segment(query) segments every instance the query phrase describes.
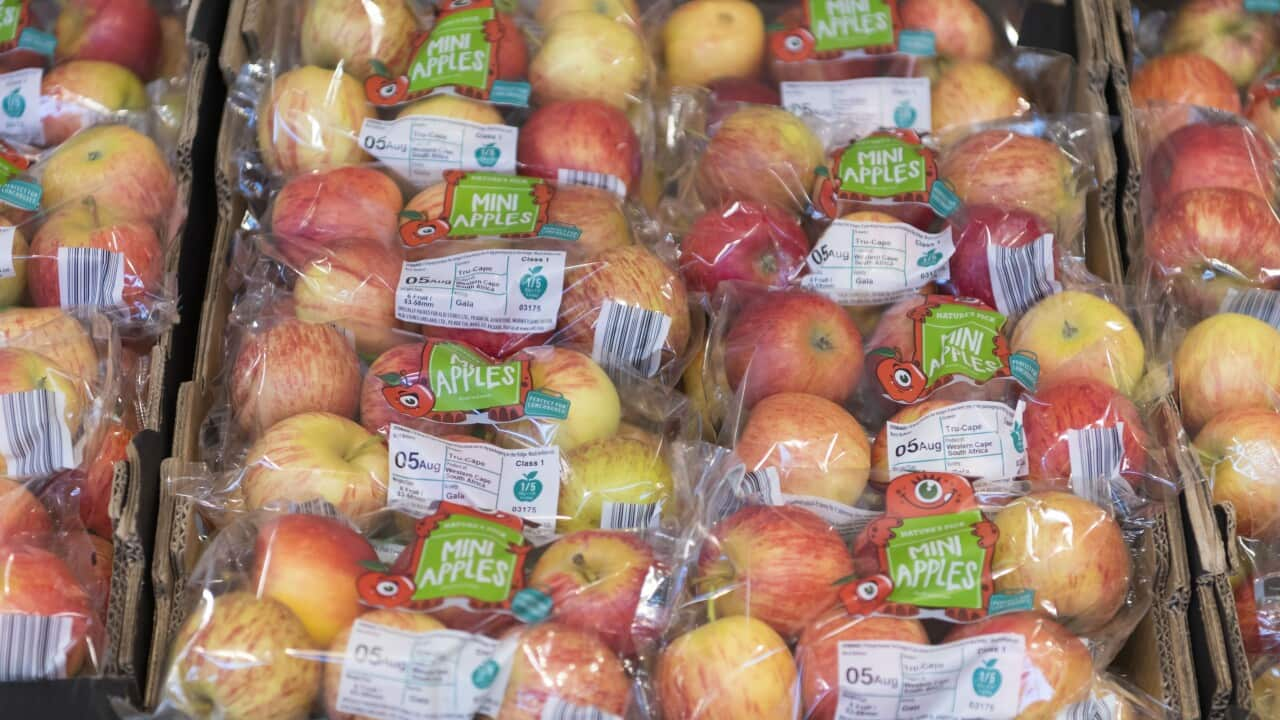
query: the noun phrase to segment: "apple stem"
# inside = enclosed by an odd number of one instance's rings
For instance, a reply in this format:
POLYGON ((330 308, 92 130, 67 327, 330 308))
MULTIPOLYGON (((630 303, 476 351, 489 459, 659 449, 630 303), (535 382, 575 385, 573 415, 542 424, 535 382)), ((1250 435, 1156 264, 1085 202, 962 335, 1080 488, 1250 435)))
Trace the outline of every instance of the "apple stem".
POLYGON ((1067 339, 1073 338, 1078 333, 1078 328, 1072 325, 1068 321, 1064 321, 1063 326, 1063 337, 1067 339))
POLYGON ((578 571, 587 582, 592 583, 596 582, 599 579, 587 568, 584 556, 580 553, 576 553, 573 557, 572 560, 578 571))

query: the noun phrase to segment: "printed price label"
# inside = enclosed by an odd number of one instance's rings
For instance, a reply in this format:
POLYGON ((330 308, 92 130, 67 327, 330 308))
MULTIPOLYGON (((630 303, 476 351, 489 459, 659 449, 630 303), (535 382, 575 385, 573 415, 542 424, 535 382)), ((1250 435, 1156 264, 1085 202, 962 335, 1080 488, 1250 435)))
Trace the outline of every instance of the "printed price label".
POLYGON ((925 132, 932 130, 930 80, 923 78, 861 78, 835 82, 781 82, 781 98, 783 107, 798 115, 810 114, 827 119, 838 120, 842 131, 848 131, 855 135, 863 135, 882 128, 902 128, 925 132))
POLYGON ((914 294, 929 282, 949 280, 949 260, 955 250, 950 225, 937 234, 926 233, 904 223, 887 224, 837 220, 824 233, 808 257, 809 274, 802 281, 805 286, 826 295, 838 303, 848 305, 878 305, 891 303, 914 294))
POLYGON ((910 424, 887 422, 886 427, 886 448, 891 478, 910 472, 948 472, 975 478, 995 480, 1019 477, 1028 472, 1022 418, 1026 403, 1020 401, 1013 410, 1003 403, 984 401, 967 401, 932 411, 910 424))
POLYGON ((456 119, 428 116, 408 116, 392 121, 366 119, 361 127, 360 144, 367 152, 383 162, 403 178, 420 187, 440 182, 444 171, 449 169, 484 170, 515 174, 519 129, 504 125, 485 125, 456 119))
POLYGON ((554 330, 564 284, 565 253, 561 251, 513 250, 485 250, 463 253, 442 258, 405 262, 396 295, 396 318, 407 322, 456 328, 479 329, 494 332, 533 333, 554 330))
POLYGON ((42 145, 44 141, 43 127, 41 113, 41 87, 43 72, 41 68, 28 68, 0 75, 0 136, 6 139, 29 144, 42 145))

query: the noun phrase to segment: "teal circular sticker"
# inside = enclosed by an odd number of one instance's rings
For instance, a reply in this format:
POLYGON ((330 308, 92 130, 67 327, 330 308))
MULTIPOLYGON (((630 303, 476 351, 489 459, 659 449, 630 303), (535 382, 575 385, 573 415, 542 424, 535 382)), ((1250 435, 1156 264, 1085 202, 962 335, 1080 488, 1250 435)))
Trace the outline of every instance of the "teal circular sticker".
POLYGON ((484 168, 490 168, 495 166, 500 158, 501 152, 499 148, 491 142, 476 149, 475 156, 478 164, 484 168))
POLYGON ((21 117, 25 111, 26 103, 19 90, 15 88, 11 93, 4 98, 0 105, 7 116, 14 118, 21 117))
POLYGON ((984 662, 982 666, 975 669, 972 676, 973 690, 979 697, 993 697, 1000 689, 1002 682, 1001 672, 993 666, 998 662, 994 658, 984 662))
POLYGON ((512 612, 520 621, 531 624, 539 622, 549 617, 552 609, 552 599, 546 594, 536 589, 526 588, 516 593, 512 600, 512 612))
POLYGON ((500 671, 500 667, 495 660, 489 659, 477 667, 471 675, 471 679, 475 687, 481 689, 485 689, 491 686, 498 675, 500 671))
POLYGON ((898 128, 909 128, 913 126, 917 118, 917 111, 909 102, 903 101, 894 109, 894 121, 898 128))
POLYGON ((524 502, 531 502, 537 499, 541 493, 543 486, 542 482, 537 478, 537 471, 530 471, 514 483, 513 492, 517 500, 524 502))
POLYGON ((533 266, 521 279, 519 285, 520 292, 526 299, 533 300, 538 300, 544 295, 549 286, 547 278, 539 273, 543 270, 542 266, 533 266))

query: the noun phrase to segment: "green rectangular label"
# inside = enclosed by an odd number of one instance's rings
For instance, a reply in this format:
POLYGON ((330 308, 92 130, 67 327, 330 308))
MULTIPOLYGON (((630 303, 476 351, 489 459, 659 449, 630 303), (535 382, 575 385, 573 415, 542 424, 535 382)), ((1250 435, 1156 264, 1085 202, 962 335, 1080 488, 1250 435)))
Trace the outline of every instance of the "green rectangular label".
POLYGON ((974 525, 984 519, 977 509, 950 514, 903 519, 886 548, 890 578, 894 584, 889 600, 921 607, 978 609, 983 606, 982 576, 986 551, 973 531, 974 525))
POLYGON ((492 49, 484 31, 486 22, 496 18, 493 7, 451 12, 442 17, 431 31, 427 42, 422 45, 409 68, 409 92, 417 92, 445 86, 453 86, 486 89, 489 84, 489 70, 492 49))
POLYGON ((966 376, 978 382, 986 382, 1004 367, 1003 361, 995 355, 996 339, 1005 321, 1004 315, 992 310, 957 304, 945 303, 931 309, 921 328, 919 353, 921 367, 930 385, 942 377, 954 374, 966 376))
POLYGON ((533 188, 542 183, 542 179, 487 173, 470 173, 459 180, 452 190, 452 199, 449 218, 449 235, 460 237, 512 234, 533 234, 538 228, 540 208, 534 197, 533 188))
POLYGON ((896 137, 878 135, 865 138, 852 144, 841 153, 839 165, 837 169, 841 192, 885 198, 924 192, 928 184, 927 162, 921 148, 896 137))
POLYGON ((12 180, 0 186, 0 201, 23 210, 34 211, 39 209, 42 195, 42 187, 34 183, 20 180, 12 180))
POLYGON ((884 0, 807 0, 809 12, 810 29, 814 37, 816 50, 820 52, 863 48, 877 46, 891 46, 894 42, 893 14, 890 5, 884 0))
POLYGON ((56 46, 56 36, 35 28, 28 27, 23 30, 19 39, 19 46, 49 57, 53 57, 56 46))
POLYGON ((520 532, 504 525, 469 515, 452 515, 440 521, 423 544, 414 578, 416 587, 413 600, 429 600, 453 597, 466 597, 489 603, 502 603, 509 597, 517 564, 515 555, 510 548, 519 547, 524 541, 520 532))
POLYGON ((24 0, 0 0, 0 43, 6 43, 14 40, 17 36, 22 13, 22 7, 24 0))
POLYGON ((433 347, 429 362, 429 387, 435 398, 433 412, 473 411, 520 404, 522 366, 519 360, 496 363, 490 362, 465 346, 453 344, 440 344, 433 347))

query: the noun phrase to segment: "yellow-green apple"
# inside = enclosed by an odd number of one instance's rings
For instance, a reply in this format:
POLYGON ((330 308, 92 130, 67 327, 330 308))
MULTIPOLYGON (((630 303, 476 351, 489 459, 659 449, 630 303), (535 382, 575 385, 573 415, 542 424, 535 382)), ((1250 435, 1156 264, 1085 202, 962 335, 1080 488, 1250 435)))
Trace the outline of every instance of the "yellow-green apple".
POLYGON ((634 655, 638 646, 656 640, 660 628, 650 626, 637 612, 645 582, 656 562, 652 549, 634 533, 584 530, 569 534, 550 545, 538 559, 529 578, 528 585, 547 594, 552 599, 553 619, 568 626, 596 634, 613 651, 623 657, 634 655))
POLYGON ((1026 114, 1032 108, 1027 95, 1011 78, 995 66, 983 61, 959 61, 937 60, 932 74, 931 91, 932 126, 936 132, 955 126, 967 126, 998 119, 1016 117, 1026 114))
POLYGON ((258 509, 274 502, 301 502, 320 498, 332 504, 348 517, 355 518, 385 507, 388 482, 388 462, 386 445, 380 436, 369 433, 352 420, 325 412, 310 412, 292 416, 267 429, 249 449, 241 489, 248 509, 258 509))
POLYGON ((371 61, 378 60, 394 78, 405 73, 412 56, 417 24, 415 17, 405 0, 316 0, 307 3, 298 40, 303 64, 340 68, 362 81, 372 73, 371 61))
POLYGON ((285 418, 304 412, 323 411, 354 419, 358 407, 361 384, 360 361, 343 333, 330 325, 308 323, 292 318, 286 318, 259 331, 247 331, 236 353, 230 373, 229 390, 233 415, 240 430, 253 437, 285 418))
POLYGON ((719 430, 719 419, 721 409, 716 401, 716 395, 711 383, 707 382, 704 376, 706 369, 706 346, 699 345, 694 348, 681 380, 681 391, 689 399, 691 408, 697 413, 702 425, 702 436, 704 440, 714 441, 719 430))
POLYGON ((731 389, 742 394, 744 406, 749 408, 767 396, 783 392, 806 392, 841 404, 851 396, 861 373, 863 361, 862 339, 852 320, 839 305, 819 294, 800 290, 788 290, 762 294, 748 301, 730 324, 724 345, 725 369, 731 389))
POLYGON ((652 251, 641 245, 630 245, 603 251, 589 262, 567 269, 557 323, 555 342, 581 351, 591 351, 596 334, 604 330, 598 326, 603 303, 610 302, 660 313, 670 319, 670 328, 661 348, 664 363, 682 356, 689 342, 691 324, 687 294, 683 280, 652 251))
POLYGON ((21 541, 15 541, 0 547, 0 615, 26 615, 69 618, 71 627, 64 641, 46 649, 46 654, 40 660, 41 679, 58 677, 56 663, 65 667, 65 677, 71 677, 78 673, 88 659, 92 662, 91 645, 95 655, 106 649, 101 644, 101 623, 105 620, 95 616, 92 598, 67 564, 57 554, 21 541))
POLYGON ((122 302, 129 306, 145 303, 159 292, 163 267, 163 251, 155 229, 148 222, 120 213, 111 206, 87 197, 60 208, 37 231, 31 249, 28 289, 33 304, 43 307, 56 307, 60 305, 59 252, 61 248, 93 248, 120 255, 123 268, 122 302))
POLYGON ((1261 320, 1235 313, 1222 313, 1203 320, 1190 329, 1175 352, 1173 368, 1184 423, 1189 431, 1196 432, 1214 417, 1230 410, 1255 409, 1272 409, 1276 393, 1280 391, 1280 332, 1261 320))
POLYGON ((634 0, 543 0, 537 4, 535 17, 539 25, 548 26, 561 15, 577 12, 594 12, 620 22, 639 23, 640 13, 634 0))
MULTIPOLYGON (((871 445, 870 457, 871 461, 870 483, 882 490, 892 479, 890 476, 888 458, 889 449, 888 444, 887 424, 880 429, 871 445)), ((901 407, 889 418, 888 422, 903 425, 912 423, 937 410, 941 410, 956 404, 957 400, 938 398, 932 398, 901 407)), ((874 347, 892 347, 888 344, 874 347)))
POLYGON ((1215 63, 1204 55, 1194 52, 1182 52, 1163 55, 1147 60, 1133 73, 1131 92, 1135 106, 1142 107, 1159 103, 1187 104, 1207 107, 1238 114, 1241 106, 1239 93, 1231 78, 1215 63))
POLYGON ((1166 52, 1195 52, 1206 56, 1225 70, 1235 84, 1242 87, 1252 81, 1264 64, 1275 51, 1277 42, 1276 31, 1269 17, 1263 14, 1246 12, 1244 0, 1192 0, 1179 8, 1165 31, 1164 48, 1166 52))
POLYGON ((1061 381, 1042 388, 1028 401, 1023 418, 1028 460, 1028 478, 1036 489, 1069 489, 1072 470, 1069 447, 1070 431, 1123 425, 1121 437, 1123 452, 1119 467, 1121 476, 1134 483, 1139 483, 1147 467, 1150 440, 1138 410, 1132 401, 1109 384, 1092 378, 1078 377, 1061 381))
POLYGON ((785 638, 793 639, 811 622, 837 602, 838 580, 853 574, 853 560, 840 535, 823 520, 810 511, 792 506, 748 505, 717 524, 700 551, 694 582, 698 593, 707 593, 717 615, 748 615, 766 623, 785 638))
POLYGON ((1169 283, 1177 298, 1196 314, 1202 316, 1217 312, 1230 289, 1274 288, 1280 285, 1276 270, 1280 265, 1280 222, 1267 202, 1253 193, 1226 187, 1191 189, 1169 199, 1158 208, 1147 227, 1145 241, 1148 258, 1158 277, 1169 283))
POLYGON ((1269 409, 1240 409, 1226 411, 1214 416, 1196 435, 1194 444, 1210 483, 1215 502, 1230 502, 1234 506, 1238 532, 1243 537, 1267 539, 1276 537, 1280 527, 1280 415, 1269 409))
POLYGON ((939 164, 939 175, 952 183, 960 199, 968 205, 985 204, 1008 209, 1019 208, 1030 212, 1050 222, 1060 237, 1073 237, 1083 226, 1085 194, 1078 186, 1071 160, 1064 151, 1051 141, 1002 129, 980 131, 965 138, 946 151, 939 164))
POLYGON ((534 102, 540 104, 572 100, 598 100, 621 110, 640 101, 650 68, 650 60, 641 36, 633 26, 593 12, 573 12, 558 16, 548 27, 541 46, 529 64, 528 76, 534 102))
POLYGON ((518 156, 522 174, 556 180, 561 173, 583 172, 609 175, 621 182, 629 192, 636 189, 641 175, 641 158, 640 143, 627 117, 621 110, 598 100, 583 99, 550 103, 535 110, 521 129, 518 144, 518 156))
POLYGON ((1058 713, 1087 696, 1093 677, 1093 662, 1086 644, 1061 625, 1040 614, 1032 612, 1015 612, 996 615, 974 623, 956 625, 946 637, 947 642, 997 634, 1010 633, 1023 636, 1025 649, 1018 714, 1019 720, 1049 720, 1057 717, 1058 713))
POLYGON ((79 133, 58 148, 43 164, 41 182, 43 189, 42 207, 52 209, 91 196, 100 206, 119 216, 155 221, 172 212, 176 194, 175 180, 162 151, 150 138, 124 125, 110 124, 96 126, 79 133))
POLYGON ((890 641, 923 645, 930 645, 928 636, 922 624, 917 619, 870 616, 853 616, 842 606, 837 605, 803 630, 796 648, 796 663, 799 668, 804 711, 803 716, 808 720, 832 720, 836 717, 842 683, 840 668, 840 644, 845 643, 876 641, 890 641))
POLYGON ((399 213, 403 206, 403 197, 398 186, 386 174, 367 167, 350 166, 298 176, 287 182, 273 198, 270 230, 283 246, 296 245, 286 256, 295 256, 302 251, 322 249, 344 240, 369 240, 394 245, 398 240, 399 213))
POLYGON ((300 320, 313 323, 335 323, 354 334, 357 350, 362 353, 375 353, 397 344, 398 330, 403 325, 395 318, 395 295, 402 264, 401 251, 382 242, 362 240, 334 241, 324 250, 294 268, 297 275, 293 296, 295 313, 300 320))
POLYGON ((679 636, 664 649, 658 660, 655 676, 656 689, 663 716, 669 720, 792 720, 798 713, 796 690, 797 673, 794 661, 785 641, 766 624, 753 617, 733 616, 716 620, 679 636))
POLYGON ((626 715, 630 704, 631 684, 618 657, 593 633, 552 621, 515 628, 506 635, 503 642, 514 642, 514 653, 510 661, 509 678, 501 705, 495 717, 501 720, 540 720, 548 703, 554 698, 579 707, 591 708, 619 717, 626 715))
POLYGON ((114 554, 112 541, 96 535, 87 535, 89 551, 87 561, 89 576, 89 595, 94 602, 95 612, 105 622, 108 612, 114 554))
POLYGON ((75 59, 108 61, 124 66, 144 81, 151 80, 160 56, 161 34, 159 15, 148 0, 79 0, 63 4, 54 26, 56 41, 55 60, 59 62, 75 59))
POLYGON ((1149 212, 1187 190, 1206 187, 1225 187, 1254 193, 1267 203, 1272 202, 1277 183, 1274 166, 1276 155, 1265 140, 1254 131, 1237 123, 1194 123, 1180 128, 1162 141, 1148 159, 1143 175, 1151 180, 1143 183, 1144 212, 1149 212))
POLYGON ((613 436, 580 445, 567 452, 565 458, 567 471, 562 479, 558 507, 557 531, 564 533, 600 527, 605 503, 660 505, 670 501, 674 483, 671 469, 657 446, 633 438, 613 436))
MULTIPOLYGON (((6 308, 16 305, 20 302, 27 285, 27 265, 30 254, 29 245, 24 232, 20 229, 14 227, 10 252, 13 272, 12 276, 0 279, 0 308, 6 308)), ((0 226, 12 226, 8 219, 0 218, 0 226)))
POLYGON ((377 562, 378 557, 367 540, 342 520, 314 515, 290 514, 273 517, 258 528, 251 582, 258 597, 270 597, 289 607, 303 624, 317 646, 328 647, 338 633, 351 624, 362 611, 356 580, 366 569, 365 564, 377 562))
POLYGON ((471 425, 437 423, 426 418, 414 418, 399 412, 388 403, 383 393, 386 384, 380 376, 391 374, 409 376, 420 371, 424 346, 422 342, 412 342, 396 345, 386 350, 375 359, 365 374, 360 391, 359 415, 361 424, 367 431, 386 437, 393 423, 428 434, 437 436, 468 433, 473 429, 471 425))
POLYGON ((96 455, 85 469, 82 479, 77 479, 80 495, 78 504, 81 522, 87 530, 101 537, 112 537, 113 526, 109 513, 113 483, 117 464, 126 460, 129 446, 135 433, 121 421, 113 418, 106 423, 96 455))
POLYGON ((280 720, 305 720, 320 689, 322 664, 316 656, 316 648, 302 623, 285 604, 271 598, 259 598, 250 592, 238 591, 216 596, 206 593, 178 632, 172 644, 170 665, 164 687, 166 703, 192 716, 209 716, 240 720, 269 717, 280 720))
POLYGON ((45 144, 51 146, 61 144, 77 131, 95 123, 94 114, 145 110, 150 104, 143 84, 131 70, 115 63, 93 60, 73 60, 54 67, 43 77, 41 87, 42 103, 48 103, 47 110, 42 107, 41 119, 45 144))
POLYGON ((992 284, 992 269, 989 262, 989 248, 1015 249, 1028 245, 1052 231, 1044 220, 1032 213, 1016 208, 1007 209, 988 205, 976 205, 965 208, 965 223, 955 242, 955 251, 950 260, 951 281, 958 295, 976 298, 992 309, 997 307, 992 284))
POLYGON ((866 432, 854 417, 837 404, 816 395, 786 392, 768 396, 753 406, 747 423, 735 445, 735 451, 747 468, 754 471, 770 468, 777 469, 781 491, 787 494, 821 497, 846 505, 854 505, 865 489, 870 469, 870 448, 866 432))
POLYGON ((695 181, 698 193, 705 203, 715 205, 734 200, 755 201, 798 212, 807 204, 807 192, 813 185, 816 170, 824 161, 822 141, 798 117, 781 108, 769 106, 743 106, 725 118, 715 132, 697 165, 695 181))
POLYGON ((695 220, 681 243, 680 269, 690 290, 711 293, 722 281, 741 280, 782 289, 792 283, 805 268, 805 258, 809 250, 809 240, 797 216, 758 202, 746 201, 732 201, 709 209, 695 220))
POLYGON ((1010 342, 1012 350, 1032 352, 1039 365, 1041 383, 1047 385, 1070 378, 1093 378, 1111 385, 1127 396, 1132 393, 1143 374, 1145 365, 1145 346, 1132 322, 1122 309, 1102 298, 1079 291, 1065 291, 1043 299, 1029 310, 1018 323, 1010 342))
POLYGON ((904 29, 930 31, 934 37, 935 51, 939 57, 961 60, 989 61, 994 53, 995 39, 993 28, 990 20, 980 6, 972 0, 906 0, 899 5, 904 29))
POLYGON ((556 347, 539 347, 526 350, 533 387, 570 401, 567 419, 556 421, 539 421, 525 420, 499 427, 499 440, 505 445, 517 446, 554 444, 566 453, 582 445, 616 435, 621 421, 621 403, 618 391, 603 369, 588 356, 571 349, 556 347))
MULTIPOLYGON (((324 706, 329 720, 365 720, 366 716, 355 715, 338 711, 338 698, 345 658, 354 625, 354 621, 335 636, 329 648, 329 656, 325 661, 323 682, 324 706)), ((393 609, 382 609, 369 612, 361 616, 359 620, 380 626, 418 634, 440 631, 448 629, 440 621, 431 615, 418 612, 393 609)), ((392 658, 393 662, 409 662, 411 657, 392 658)))
POLYGON ((0 311, 0 345, 34 351, 50 359, 80 385, 86 387, 97 383, 99 377, 98 352, 93 340, 80 321, 60 308, 11 308, 0 311))
POLYGON ((1120 528, 1108 511, 1084 498, 1069 492, 1048 491, 1024 496, 1007 505, 993 516, 999 535, 992 557, 992 578, 997 592, 1033 590, 1035 606, 1042 612, 1079 632, 1093 631, 1106 624, 1122 606, 1129 590, 1131 566, 1128 548, 1120 528))
MULTIPOLYGON (((24 392, 40 389, 46 390, 62 395, 64 401, 63 420, 73 436, 79 433, 81 421, 88 401, 86 397, 89 387, 60 367, 54 361, 39 353, 15 347, 2 347, 0 351, 0 395, 24 392)), ((0 461, 0 475, 4 472, 0 461)))
POLYGON ((285 72, 275 77, 258 106, 257 135, 258 147, 269 168, 274 172, 291 175, 361 163, 370 159, 359 144, 358 134, 364 119, 375 117, 374 109, 366 103, 363 88, 357 80, 340 69, 334 70, 308 65, 285 72))
POLYGON ((488 103, 450 94, 435 94, 408 105, 397 114, 397 119, 415 116, 428 116, 458 119, 484 125, 503 125, 503 117, 494 105, 488 103))
POLYGON ((47 541, 53 530, 52 519, 44 504, 23 485, 7 478, 0 477, 0 545, 7 545, 19 541, 39 546, 47 541))
POLYGON ((679 5, 668 17, 662 31, 663 48, 668 81, 673 86, 706 86, 714 81, 727 78, 755 78, 760 74, 765 48, 765 28, 763 14, 754 4, 730 0, 707 0, 679 5))

